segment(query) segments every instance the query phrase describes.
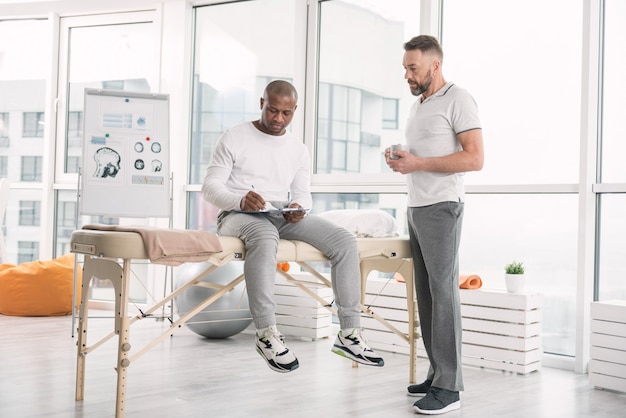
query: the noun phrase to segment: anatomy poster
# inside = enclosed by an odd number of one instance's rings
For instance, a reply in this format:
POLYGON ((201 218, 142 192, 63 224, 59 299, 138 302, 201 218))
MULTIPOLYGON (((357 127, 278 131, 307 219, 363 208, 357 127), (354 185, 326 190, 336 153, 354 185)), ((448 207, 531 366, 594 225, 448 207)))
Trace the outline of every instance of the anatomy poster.
POLYGON ((169 217, 170 206, 169 147, 169 100, 167 95, 144 94, 93 89, 85 89, 83 166, 82 173, 81 213, 87 215, 98 215, 116 217, 169 217))

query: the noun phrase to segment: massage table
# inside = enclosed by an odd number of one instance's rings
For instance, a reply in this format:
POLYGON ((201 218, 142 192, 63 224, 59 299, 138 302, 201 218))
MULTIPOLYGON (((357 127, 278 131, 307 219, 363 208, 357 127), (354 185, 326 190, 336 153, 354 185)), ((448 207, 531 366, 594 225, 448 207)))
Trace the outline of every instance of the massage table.
MULTIPOLYGON (((124 417, 128 368, 133 362, 182 326, 195 315, 233 289, 245 278, 242 274, 225 285, 209 285, 217 290, 208 298, 173 322, 169 329, 140 348, 131 352, 130 328, 133 323, 150 315, 192 286, 208 286, 200 278, 232 261, 245 261, 245 246, 239 238, 219 236, 222 251, 210 254, 206 260, 211 266, 188 281, 140 314, 131 318, 128 313, 131 260, 149 260, 142 236, 135 232, 127 232, 81 229, 73 232, 71 238, 71 252, 84 255, 81 300, 78 318, 76 385, 76 400, 83 400, 86 369, 86 355, 96 349, 108 340, 117 336, 118 353, 115 368, 117 375, 116 418, 124 417), (94 278, 111 280, 115 291, 114 331, 88 346, 88 303, 90 283, 94 278)), ((416 305, 410 247, 407 237, 386 237, 382 238, 357 238, 360 260, 362 313, 371 316, 408 342, 410 349, 409 383, 415 383, 416 367, 416 341, 419 336, 417 329, 416 305), (369 272, 375 271, 401 274, 405 279, 407 291, 408 333, 404 333, 363 304, 369 272)), ((295 263, 300 266, 314 278, 314 282, 300 279, 278 267, 276 271, 334 313, 334 308, 310 288, 311 284, 331 286, 331 281, 311 267, 310 263, 329 260, 311 245, 300 241, 280 240, 278 250, 277 261, 295 263)))

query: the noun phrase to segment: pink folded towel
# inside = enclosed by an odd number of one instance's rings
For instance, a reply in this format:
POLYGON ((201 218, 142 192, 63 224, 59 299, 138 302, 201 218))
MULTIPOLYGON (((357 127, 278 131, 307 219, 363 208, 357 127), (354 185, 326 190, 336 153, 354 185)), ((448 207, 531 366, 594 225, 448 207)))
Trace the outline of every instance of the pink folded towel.
POLYGON ((164 265, 177 266, 187 262, 199 262, 206 261, 210 255, 222 251, 222 247, 218 236, 212 232, 197 230, 182 230, 161 228, 146 226, 126 226, 95 224, 88 224, 81 229, 126 232, 134 232, 140 234, 144 242, 145 248, 151 262, 164 265))

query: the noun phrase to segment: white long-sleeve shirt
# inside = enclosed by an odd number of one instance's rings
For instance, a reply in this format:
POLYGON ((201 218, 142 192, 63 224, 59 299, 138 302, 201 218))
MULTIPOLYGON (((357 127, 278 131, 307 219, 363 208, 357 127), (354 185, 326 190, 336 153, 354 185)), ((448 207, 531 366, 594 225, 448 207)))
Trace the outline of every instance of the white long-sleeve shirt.
POLYGON ((252 189, 268 202, 280 202, 297 203, 306 208, 311 208, 312 200, 310 189, 310 156, 304 144, 290 132, 277 136, 266 134, 260 131, 250 121, 229 129, 220 137, 210 161, 202 187, 202 194, 207 201, 223 210, 239 210, 241 199, 252 189))

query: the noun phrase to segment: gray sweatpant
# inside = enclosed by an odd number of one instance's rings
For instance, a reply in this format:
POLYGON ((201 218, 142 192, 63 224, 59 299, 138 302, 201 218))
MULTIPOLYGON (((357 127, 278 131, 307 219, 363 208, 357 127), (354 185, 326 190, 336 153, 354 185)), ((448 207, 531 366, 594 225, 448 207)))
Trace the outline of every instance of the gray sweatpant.
POLYGON ((430 364, 427 376, 433 386, 453 391, 463 391, 461 357, 462 333, 459 288, 459 266, 458 251, 461 233, 464 204, 460 202, 443 202, 429 206, 408 208, 408 222, 415 277, 415 285, 422 338, 430 364))
POLYGON ((276 324, 275 313, 274 288, 276 273, 276 257, 279 239, 298 240, 308 243, 320 250, 331 262, 331 278, 337 311, 341 329, 352 328, 360 328, 360 277, 358 248, 354 236, 345 229, 315 215, 307 216, 297 223, 287 223, 281 214, 253 214, 234 212, 222 212, 218 218, 218 234, 237 237, 245 243, 246 250, 244 270, 250 309, 256 328, 261 329, 276 324))

